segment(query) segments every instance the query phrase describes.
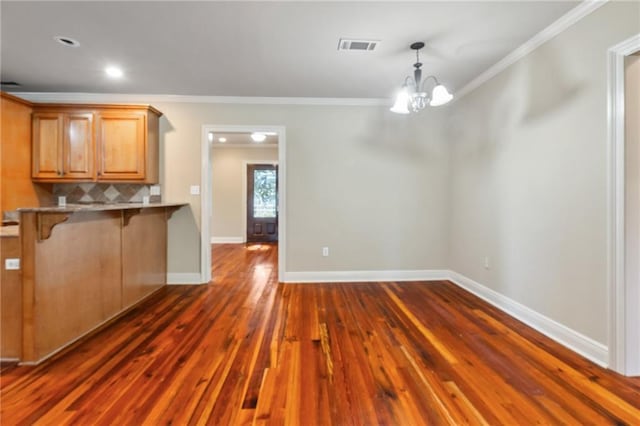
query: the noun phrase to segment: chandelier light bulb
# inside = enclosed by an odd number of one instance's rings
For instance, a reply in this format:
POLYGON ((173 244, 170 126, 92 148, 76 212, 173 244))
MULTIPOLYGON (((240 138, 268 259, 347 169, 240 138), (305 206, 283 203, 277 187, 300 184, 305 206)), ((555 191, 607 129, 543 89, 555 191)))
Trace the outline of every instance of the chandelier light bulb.
POLYGON ((446 88, 446 87, 441 84, 438 85, 433 88, 430 106, 439 106, 443 105, 447 103, 453 99, 453 95, 450 94, 446 88))
POLYGON ((402 114, 409 114, 408 104, 409 102, 409 97, 408 90, 405 85, 398 93, 394 105, 390 109, 390 111, 395 113, 402 114))

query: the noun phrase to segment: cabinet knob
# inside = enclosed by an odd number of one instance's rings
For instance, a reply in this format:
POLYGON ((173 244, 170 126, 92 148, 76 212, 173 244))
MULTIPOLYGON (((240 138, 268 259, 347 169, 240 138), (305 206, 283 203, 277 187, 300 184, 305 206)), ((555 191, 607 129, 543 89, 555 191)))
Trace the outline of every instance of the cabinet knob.
POLYGON ((63 173, 60 171, 57 172, 58 176, 62 176, 63 173))

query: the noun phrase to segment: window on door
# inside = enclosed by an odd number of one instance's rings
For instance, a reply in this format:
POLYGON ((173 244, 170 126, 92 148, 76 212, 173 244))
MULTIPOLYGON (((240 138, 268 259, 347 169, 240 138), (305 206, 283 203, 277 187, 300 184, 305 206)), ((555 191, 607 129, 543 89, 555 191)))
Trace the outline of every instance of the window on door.
POLYGON ((247 166, 247 242, 273 242, 277 241, 278 228, 278 189, 277 166, 266 164, 253 164, 247 166))

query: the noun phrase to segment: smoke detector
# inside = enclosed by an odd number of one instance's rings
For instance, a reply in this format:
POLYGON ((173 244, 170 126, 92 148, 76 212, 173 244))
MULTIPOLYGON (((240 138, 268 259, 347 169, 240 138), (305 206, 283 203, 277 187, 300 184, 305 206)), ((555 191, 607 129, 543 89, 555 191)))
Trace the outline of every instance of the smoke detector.
POLYGON ((339 51, 373 51, 381 41, 377 40, 351 39, 340 38, 338 48, 339 51))

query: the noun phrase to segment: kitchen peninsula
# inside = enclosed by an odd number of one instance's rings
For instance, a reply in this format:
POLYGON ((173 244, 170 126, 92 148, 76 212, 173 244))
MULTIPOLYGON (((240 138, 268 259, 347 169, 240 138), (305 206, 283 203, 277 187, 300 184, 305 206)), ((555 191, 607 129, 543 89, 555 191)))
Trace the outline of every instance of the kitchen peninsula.
POLYGON ((0 360, 19 361, 25 364, 37 364, 112 320, 165 285, 167 270, 167 222, 172 213, 185 204, 163 203, 159 186, 160 170, 161 135, 159 124, 162 113, 148 104, 87 104, 33 103, 0 91, 1 152, 0 160, 3 225, 0 230, 3 265, 7 259, 12 267, 3 267, 0 291, 0 360), (66 206, 50 206, 55 200, 66 200, 66 206))
POLYGON ((116 204, 72 204, 62 207, 44 207, 20 209, 20 235, 22 258, 22 334, 21 362, 27 364, 36 364, 49 357, 76 340, 112 319, 166 285, 167 221, 174 211, 185 205, 176 203, 120 203, 116 204))

